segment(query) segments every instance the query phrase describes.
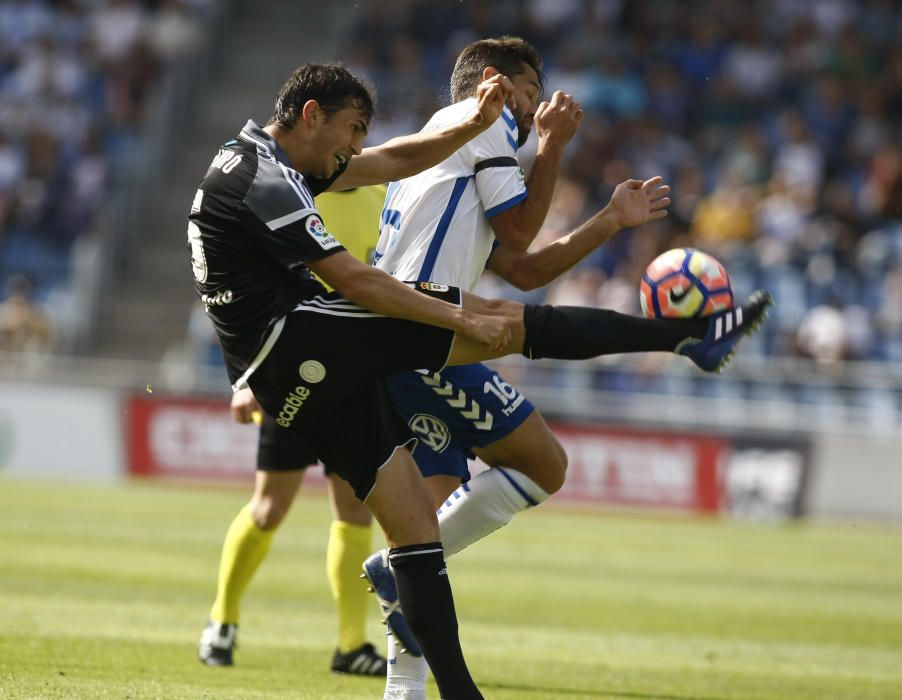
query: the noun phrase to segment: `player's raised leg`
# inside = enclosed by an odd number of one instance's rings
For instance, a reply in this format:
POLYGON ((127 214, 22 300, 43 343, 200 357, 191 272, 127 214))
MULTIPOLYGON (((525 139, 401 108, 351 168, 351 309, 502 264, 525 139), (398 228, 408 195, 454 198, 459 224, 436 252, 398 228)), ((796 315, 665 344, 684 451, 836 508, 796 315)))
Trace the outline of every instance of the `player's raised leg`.
POLYGON ((510 354, 521 353, 531 359, 549 358, 574 360, 591 358, 603 355, 639 352, 673 352, 687 356, 703 371, 718 372, 728 363, 741 339, 756 329, 764 319, 773 301, 769 293, 760 290, 753 293, 741 306, 702 318, 684 319, 650 319, 623 314, 605 309, 572 306, 526 305, 504 300, 489 300, 467 293, 463 295, 463 307, 483 314, 503 316, 511 321, 512 339, 497 352, 491 352, 484 346, 457 334, 448 365, 470 364, 510 354))

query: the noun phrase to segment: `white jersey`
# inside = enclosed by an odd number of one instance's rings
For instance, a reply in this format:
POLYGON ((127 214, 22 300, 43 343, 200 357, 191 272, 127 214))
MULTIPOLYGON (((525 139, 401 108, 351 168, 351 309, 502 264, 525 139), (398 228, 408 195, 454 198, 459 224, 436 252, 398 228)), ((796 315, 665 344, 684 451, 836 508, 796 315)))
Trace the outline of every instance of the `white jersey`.
MULTIPOLYGON (((523 173, 516 158, 518 130, 512 112, 505 106, 502 116, 484 132, 470 141, 442 163, 417 175, 389 185, 382 214, 380 235, 373 262, 379 268, 403 281, 429 281, 471 290, 483 271, 495 240, 489 219, 525 199, 527 194, 523 173)), ((475 110, 477 98, 471 98, 437 111, 424 128, 424 132, 458 123, 475 110)))

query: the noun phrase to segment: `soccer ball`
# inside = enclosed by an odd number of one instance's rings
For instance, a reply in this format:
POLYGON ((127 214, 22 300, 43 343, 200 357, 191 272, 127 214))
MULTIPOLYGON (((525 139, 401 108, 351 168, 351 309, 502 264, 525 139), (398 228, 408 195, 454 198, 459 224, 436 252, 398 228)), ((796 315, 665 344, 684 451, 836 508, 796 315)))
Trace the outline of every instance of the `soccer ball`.
POLYGON ((710 255, 692 248, 679 248, 667 251, 659 256, 648 265, 640 283, 640 303, 644 316, 651 318, 684 318, 705 316, 734 307, 734 297, 731 282, 722 264, 710 255))

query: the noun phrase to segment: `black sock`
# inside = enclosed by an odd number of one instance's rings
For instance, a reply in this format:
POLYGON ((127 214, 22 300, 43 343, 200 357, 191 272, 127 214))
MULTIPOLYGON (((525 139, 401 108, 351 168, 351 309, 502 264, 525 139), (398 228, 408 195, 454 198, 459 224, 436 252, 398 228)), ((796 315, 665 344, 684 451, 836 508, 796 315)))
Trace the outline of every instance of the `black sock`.
POLYGON ((525 305, 524 312, 525 338, 523 354, 532 360, 544 357, 560 359, 586 359, 603 355, 632 352, 673 351, 681 342, 690 337, 703 338, 707 332, 708 320, 704 318, 694 319, 650 319, 617 313, 610 310, 571 306, 525 305))
POLYGON ((408 623, 419 643, 439 688, 440 696, 446 700, 479 700, 483 698, 469 674, 459 642, 457 621, 450 584, 446 572, 441 542, 436 542, 389 549, 389 559, 395 575, 400 603, 408 623))

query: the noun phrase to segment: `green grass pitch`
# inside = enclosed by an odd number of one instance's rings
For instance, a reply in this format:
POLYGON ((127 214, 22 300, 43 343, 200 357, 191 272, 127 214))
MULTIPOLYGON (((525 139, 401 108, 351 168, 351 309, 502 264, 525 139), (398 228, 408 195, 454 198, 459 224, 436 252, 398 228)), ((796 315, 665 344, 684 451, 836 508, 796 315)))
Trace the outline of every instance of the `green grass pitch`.
MULTIPOLYGON (((486 697, 503 700, 831 700, 902 699, 902 530, 857 523, 768 526, 689 518, 640 516, 569 509, 548 504, 454 558, 450 567, 466 656, 486 697)), ((185 698, 350 699, 383 697, 379 680, 335 676, 328 671, 335 623, 323 568, 329 511, 322 492, 300 496, 245 599, 236 668, 211 670, 196 662, 196 642, 212 601, 220 543, 227 525, 250 490, 177 487, 143 483, 102 487, 20 482, 0 479, 0 698, 185 698)), ((370 637, 382 643, 374 602, 370 637)))

